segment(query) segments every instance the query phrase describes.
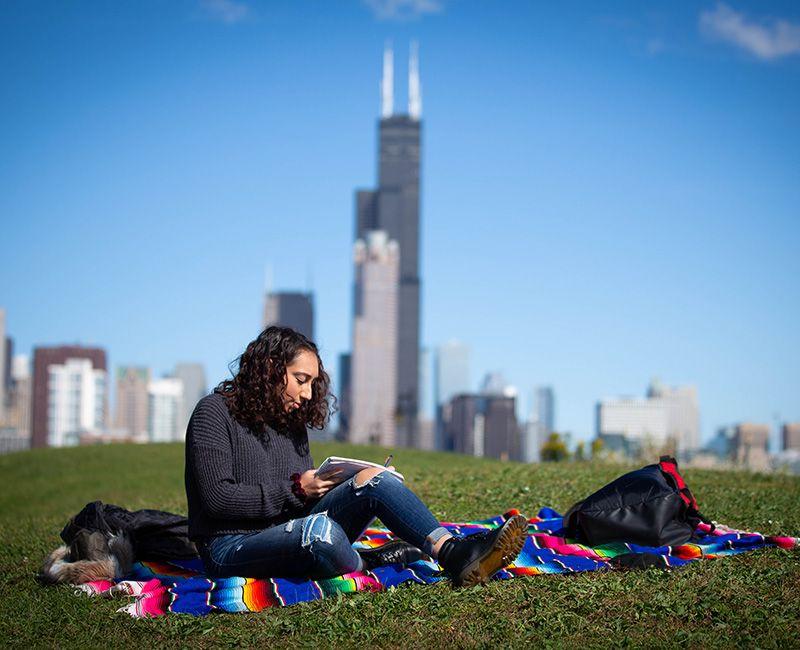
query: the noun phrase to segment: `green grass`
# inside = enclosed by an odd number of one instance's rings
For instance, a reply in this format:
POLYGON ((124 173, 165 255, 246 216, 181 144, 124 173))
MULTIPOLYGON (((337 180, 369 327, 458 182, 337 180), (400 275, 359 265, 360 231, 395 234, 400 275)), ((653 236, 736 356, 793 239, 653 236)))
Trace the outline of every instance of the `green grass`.
MULTIPOLYGON (((174 615, 139 621, 114 612, 122 602, 75 596, 68 587, 41 587, 33 580, 43 557, 59 543, 58 533, 69 517, 95 498, 136 510, 145 506, 185 513, 182 445, 127 446, 123 445, 26 452, 0 457, 0 644, 17 647, 185 646, 190 647, 273 645, 368 647, 610 646, 679 647, 798 647, 800 643, 800 552, 773 549, 695 564, 679 570, 540 576, 493 583, 483 588, 453 591, 445 584, 402 588, 378 594, 360 594, 246 615, 214 615, 203 618, 174 615)), ((451 521, 487 517, 514 507, 531 516, 543 505, 564 509, 629 468, 593 464, 523 465, 440 454, 395 450, 394 463, 438 518, 451 521)), ((761 533, 800 536, 800 478, 777 475, 769 476, 695 470, 684 472, 705 513, 720 522, 761 533)), ((383 461, 385 449, 318 443, 311 448, 318 462, 331 453, 383 461)))

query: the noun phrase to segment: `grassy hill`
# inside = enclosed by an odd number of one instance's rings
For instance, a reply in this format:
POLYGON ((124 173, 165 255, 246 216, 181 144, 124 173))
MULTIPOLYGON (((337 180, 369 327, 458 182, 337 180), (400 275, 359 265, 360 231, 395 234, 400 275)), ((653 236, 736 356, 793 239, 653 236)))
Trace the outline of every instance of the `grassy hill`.
MULTIPOLYGON (((201 619, 178 615, 139 621, 114 612, 122 603, 74 596, 68 587, 42 588, 33 579, 43 557, 59 543, 58 533, 68 518, 95 498, 136 510, 145 506, 185 513, 182 445, 112 446, 33 451, 0 457, 0 641, 4 646, 91 647, 127 645, 212 647, 277 643, 317 647, 346 646, 438 647, 467 646, 633 646, 797 647, 800 636, 800 551, 769 550, 695 564, 680 570, 545 576, 518 579, 455 592, 446 585, 414 586, 378 594, 361 594, 247 615, 214 615, 201 619)), ((630 467, 584 464, 521 465, 446 454, 396 450, 394 463, 438 518, 452 521, 487 517, 515 507, 531 517, 545 504, 562 510, 630 467)), ((695 470, 685 473, 705 513, 721 523, 769 534, 800 536, 800 478, 695 470)), ((318 462, 331 453, 383 462, 387 449, 317 443, 311 447, 318 462)))

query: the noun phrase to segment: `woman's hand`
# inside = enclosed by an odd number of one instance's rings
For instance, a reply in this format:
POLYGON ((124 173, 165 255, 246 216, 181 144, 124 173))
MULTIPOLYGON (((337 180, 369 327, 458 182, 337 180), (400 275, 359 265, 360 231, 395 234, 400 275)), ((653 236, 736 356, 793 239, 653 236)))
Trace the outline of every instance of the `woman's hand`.
POLYGON ((300 475, 300 484, 308 498, 312 498, 316 499, 321 497, 342 481, 338 478, 339 472, 328 474, 321 476, 316 475, 316 469, 310 469, 300 475))

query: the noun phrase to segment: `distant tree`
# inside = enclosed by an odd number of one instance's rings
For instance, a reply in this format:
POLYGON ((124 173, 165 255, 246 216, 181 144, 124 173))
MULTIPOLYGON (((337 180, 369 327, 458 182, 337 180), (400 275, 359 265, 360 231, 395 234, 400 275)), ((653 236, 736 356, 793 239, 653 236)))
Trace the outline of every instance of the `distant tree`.
POLYGON ((547 440, 541 449, 541 458, 543 462, 560 462, 568 459, 570 455, 567 447, 560 434, 556 432, 552 432, 549 436, 547 440))
POLYGON ((573 460, 578 461, 582 461, 586 460, 585 455, 585 445, 583 441, 579 441, 576 445, 573 457, 573 460))
POLYGON ((597 459, 602 452, 604 447, 603 440, 600 438, 595 438, 591 444, 591 454, 593 459, 597 459))
POLYGON ((645 433, 642 440, 637 459, 643 462, 652 462, 657 461, 660 456, 664 455, 675 456, 677 451, 677 439, 673 436, 669 436, 662 440, 655 437, 649 433, 645 433))

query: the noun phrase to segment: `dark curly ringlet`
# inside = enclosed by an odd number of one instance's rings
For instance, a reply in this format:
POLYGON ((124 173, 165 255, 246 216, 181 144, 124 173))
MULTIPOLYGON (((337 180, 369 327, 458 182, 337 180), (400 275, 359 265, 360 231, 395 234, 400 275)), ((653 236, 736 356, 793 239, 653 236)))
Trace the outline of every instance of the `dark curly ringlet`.
POLYGON ((267 425, 279 432, 295 433, 306 428, 323 429, 336 403, 335 397, 329 393, 330 379, 324 368, 316 345, 304 335, 290 328, 271 326, 262 331, 256 339, 250 342, 242 355, 230 365, 232 373, 238 360, 238 368, 233 377, 220 383, 218 389, 225 398, 231 415, 237 420, 255 431, 263 432, 267 425), (286 386, 286 368, 300 352, 306 350, 316 354, 319 365, 319 374, 312 384, 312 397, 295 410, 287 413, 284 408, 283 393, 286 386))

